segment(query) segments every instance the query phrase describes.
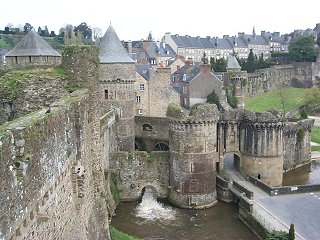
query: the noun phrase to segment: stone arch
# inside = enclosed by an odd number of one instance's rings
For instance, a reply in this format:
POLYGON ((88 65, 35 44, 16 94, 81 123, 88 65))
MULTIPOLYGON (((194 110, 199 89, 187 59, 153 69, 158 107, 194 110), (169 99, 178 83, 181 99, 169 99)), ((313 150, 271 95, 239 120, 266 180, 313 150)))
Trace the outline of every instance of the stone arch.
POLYGON ((167 142, 163 141, 159 142, 157 142, 154 147, 154 151, 169 151, 169 144, 167 142))
POLYGON ((145 148, 144 149, 144 144, 142 140, 139 138, 135 138, 135 150, 139 151, 143 151, 145 148))
POLYGON ((233 152, 229 152, 224 154, 224 168, 234 168, 238 171, 240 172, 241 170, 241 155, 240 157, 239 153, 233 152))
POLYGON ((143 187, 141 191, 141 198, 142 198, 146 191, 146 190, 151 191, 153 196, 154 196, 155 200, 157 198, 158 192, 156 188, 157 187, 155 187, 151 185, 147 185, 143 187))
POLYGON ((153 131, 153 126, 152 125, 148 123, 144 123, 142 126, 142 131, 153 131))

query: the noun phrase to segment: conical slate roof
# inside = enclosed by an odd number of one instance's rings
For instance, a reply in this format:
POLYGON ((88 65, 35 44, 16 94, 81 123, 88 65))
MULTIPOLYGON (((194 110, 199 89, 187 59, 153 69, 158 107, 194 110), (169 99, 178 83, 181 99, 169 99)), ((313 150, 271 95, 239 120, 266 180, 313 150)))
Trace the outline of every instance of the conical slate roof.
POLYGON ((99 55, 100 63, 134 63, 134 60, 130 58, 128 53, 127 53, 112 26, 110 25, 107 30, 105 34, 102 38, 100 42, 99 48, 100 50, 99 55))
POLYGON ((14 56, 12 57, 19 56, 56 56, 61 57, 61 55, 50 46, 34 29, 31 29, 27 35, 18 43, 16 47, 5 55, 6 56, 14 56))
POLYGON ((241 67, 238 62, 236 58, 234 57, 236 56, 233 56, 229 55, 227 61, 227 69, 241 69, 241 67))

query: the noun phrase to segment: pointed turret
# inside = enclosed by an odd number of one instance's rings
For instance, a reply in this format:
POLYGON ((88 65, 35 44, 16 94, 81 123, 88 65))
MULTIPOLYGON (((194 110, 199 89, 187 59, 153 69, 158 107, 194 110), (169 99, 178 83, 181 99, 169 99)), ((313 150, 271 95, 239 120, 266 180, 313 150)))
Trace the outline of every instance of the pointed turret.
POLYGON ((227 70, 241 71, 239 70, 241 70, 241 66, 239 64, 235 56, 229 55, 227 59, 227 70))
POLYGON ((129 57, 129 55, 124 48, 120 40, 115 31, 111 25, 110 24, 105 34, 101 40, 100 43, 99 47, 100 51, 99 55, 100 63, 134 63, 134 60, 129 57))
POLYGON ((61 57, 61 55, 48 44, 34 29, 31 29, 27 35, 19 42, 15 48, 6 54, 6 57, 11 57, 30 56, 50 56, 61 57))
POLYGON ((135 62, 130 58, 128 53, 127 53, 112 26, 110 25, 102 39, 99 46, 100 50, 99 57, 100 61, 99 76, 101 92, 104 94, 101 101, 101 117, 112 109, 116 109, 119 114, 119 118, 117 128, 117 149, 120 151, 134 152, 135 128, 134 117, 135 95, 134 90, 135 74, 135 62))

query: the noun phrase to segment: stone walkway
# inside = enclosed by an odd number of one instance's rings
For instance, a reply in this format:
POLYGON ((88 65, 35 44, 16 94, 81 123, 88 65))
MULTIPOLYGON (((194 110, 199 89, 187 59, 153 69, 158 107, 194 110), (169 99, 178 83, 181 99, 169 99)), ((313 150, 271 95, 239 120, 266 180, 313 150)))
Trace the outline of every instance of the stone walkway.
POLYGON ((304 194, 294 194, 272 197, 270 196, 259 188, 244 179, 244 177, 227 161, 227 163, 224 170, 231 180, 235 180, 248 189, 254 192, 254 196, 251 202, 253 205, 253 214, 258 221, 270 230, 280 230, 288 232, 292 222, 295 226, 296 240, 316 240, 320 239, 320 229, 319 225, 320 219, 320 192, 304 194))

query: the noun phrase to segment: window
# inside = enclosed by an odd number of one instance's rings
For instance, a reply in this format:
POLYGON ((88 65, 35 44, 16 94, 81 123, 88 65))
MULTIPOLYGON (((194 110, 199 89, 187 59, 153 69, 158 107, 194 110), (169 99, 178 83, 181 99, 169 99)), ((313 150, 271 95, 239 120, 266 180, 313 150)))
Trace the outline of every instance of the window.
POLYGON ((29 57, 29 63, 33 62, 32 61, 32 57, 30 55, 29 57))
POLYGON ((145 84, 140 84, 140 85, 139 87, 140 91, 144 91, 145 90, 144 85, 145 84))
POLYGON ((138 114, 141 115, 143 114, 143 110, 142 109, 138 109, 138 114))
POLYGON ((142 131, 152 131, 153 129, 152 125, 151 125, 147 123, 146 123, 142 125, 142 131))
POLYGON ((106 101, 109 97, 108 92, 108 91, 109 90, 104 90, 104 95, 106 101))
POLYGON ((136 102, 139 103, 141 102, 141 96, 136 96, 136 102))
POLYGON ((187 94, 187 87, 185 86, 183 86, 183 94, 187 94))

